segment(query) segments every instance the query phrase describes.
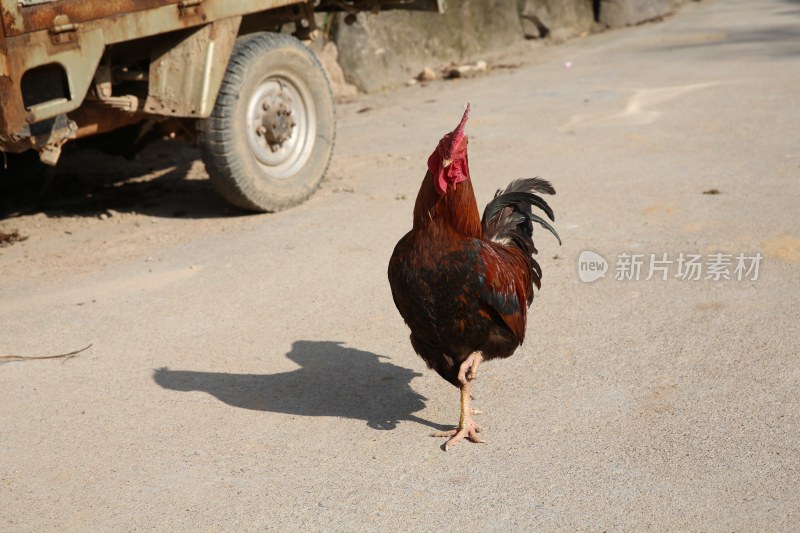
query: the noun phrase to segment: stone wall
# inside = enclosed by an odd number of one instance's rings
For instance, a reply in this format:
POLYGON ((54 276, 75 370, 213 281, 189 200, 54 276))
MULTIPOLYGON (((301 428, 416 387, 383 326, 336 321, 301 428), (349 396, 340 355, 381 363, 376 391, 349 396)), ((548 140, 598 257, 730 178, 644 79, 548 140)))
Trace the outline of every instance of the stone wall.
MULTIPOLYGON (((365 92, 375 92, 404 84, 427 67, 439 67, 447 64, 474 61, 529 39, 544 39, 556 43, 581 35, 660 19, 674 11, 679 4, 689 0, 449 0, 446 14, 402 11, 389 11, 376 14, 360 13, 353 25, 345 24, 343 14, 329 17, 325 30, 328 40, 338 46, 338 62, 348 83, 338 85, 352 92, 352 85, 365 92)), ((327 45, 326 63, 337 60, 337 51, 327 45)))
POLYGON ((331 35, 339 50, 339 61, 349 82, 366 92, 372 92, 403 84, 425 67, 469 60, 489 51, 503 49, 523 40, 522 32, 516 0, 450 0, 445 14, 405 11, 389 11, 378 14, 360 13, 354 25, 346 25, 342 16, 335 17, 331 35))

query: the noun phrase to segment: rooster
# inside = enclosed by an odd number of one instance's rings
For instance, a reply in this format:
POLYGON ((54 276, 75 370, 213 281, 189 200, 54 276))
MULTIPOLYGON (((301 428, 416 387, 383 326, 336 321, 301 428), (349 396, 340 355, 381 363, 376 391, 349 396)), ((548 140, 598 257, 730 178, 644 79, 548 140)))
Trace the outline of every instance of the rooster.
POLYGON ((460 420, 456 429, 431 435, 449 438, 444 445, 445 451, 465 438, 473 442, 483 442, 478 435, 481 429, 471 416, 479 412, 470 408, 470 384, 477 376, 478 367, 481 361, 509 357, 524 340, 528 307, 532 304, 534 286, 541 288, 542 270, 532 255, 538 253, 532 238, 533 221, 549 230, 562 243, 555 229, 545 220, 532 212, 531 206, 539 208, 554 222, 553 211, 543 199, 534 193, 556 194, 550 182, 536 178, 516 180, 497 192, 480 217, 469 173, 465 131, 469 110, 468 105, 456 129, 442 137, 427 163, 428 169, 416 199, 413 215, 413 227, 397 244, 389 261, 388 276, 395 304, 411 332, 411 345, 424 361, 443 378, 460 389, 460 420))

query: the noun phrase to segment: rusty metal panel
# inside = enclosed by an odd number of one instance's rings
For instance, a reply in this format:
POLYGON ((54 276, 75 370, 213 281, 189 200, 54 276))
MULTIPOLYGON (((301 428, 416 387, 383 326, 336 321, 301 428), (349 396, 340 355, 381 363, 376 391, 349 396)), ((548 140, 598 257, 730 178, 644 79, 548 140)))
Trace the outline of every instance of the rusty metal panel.
POLYGON ((239 16, 294 4, 301 3, 301 0, 203 0, 198 3, 186 2, 192 6, 181 9, 180 4, 174 4, 141 12, 135 15, 121 15, 114 18, 113 24, 105 22, 103 26, 107 42, 110 44, 201 25, 226 18, 239 16))
POLYGON ((0 76, 0 102, 2 102, 0 109, 0 140, 13 140, 13 134, 23 128, 25 124, 25 112, 21 95, 15 83, 8 77, 0 76))
POLYGON ((74 24, 101 23, 110 36, 109 42, 119 42, 198 25, 231 16, 238 16, 303 2, 303 0, 116 0, 89 1, 85 0, 59 0, 55 2, 30 6, 20 6, 15 0, 1 0, 3 20, 7 37, 26 33, 51 29, 56 16, 66 16, 74 24))
POLYGON ((10 77, 10 66, 7 55, 2 45, 2 37, 0 37, 0 77, 10 77))
POLYGON ((81 32, 79 40, 63 46, 54 44, 47 33, 31 34, 13 39, 13 43, 6 41, 10 46, 7 59, 9 76, 0 76, 0 101, 2 105, 0 116, 0 133, 11 134, 20 130, 28 123, 34 123, 76 109, 83 101, 93 78, 105 46, 102 30, 81 32), (35 105, 26 110, 20 92, 20 81, 23 73, 31 68, 56 62, 64 67, 70 91, 70 98, 54 100, 35 105))
POLYGON ((72 112, 67 116, 76 123, 77 129, 75 133, 75 138, 81 138, 111 131, 117 128, 136 123, 141 120, 141 114, 129 113, 112 108, 107 105, 94 101, 87 101, 79 108, 72 112))
POLYGON ((23 24, 20 16, 18 3, 14 0, 0 0, 0 14, 2 19, 3 31, 4 35, 9 35, 16 31, 23 24))
POLYGON ((153 50, 149 74, 149 91, 145 106, 146 112, 162 115, 185 117, 206 117, 210 114, 223 78, 231 51, 232 51, 241 21, 241 17, 231 17, 211 23, 182 36, 178 42, 170 40, 153 50))
MULTIPOLYGON (((8 59, 6 49, 5 38, 5 34, 2 27, 0 27, 0 77, 8 77, 10 73, 10 67, 8 63, 8 59)), ((2 4, 0 4, 0 12, 2 12, 2 4)))
POLYGON ((75 0, 60 0, 56 2, 26 6, 15 5, 13 9, 7 4, 17 4, 17 2, 4 1, 3 17, 6 27, 6 36, 11 36, 48 29, 52 26, 53 20, 57 15, 65 15, 74 23, 82 23, 154 8, 170 4, 177 4, 180 0, 107 0, 97 1, 75 0))

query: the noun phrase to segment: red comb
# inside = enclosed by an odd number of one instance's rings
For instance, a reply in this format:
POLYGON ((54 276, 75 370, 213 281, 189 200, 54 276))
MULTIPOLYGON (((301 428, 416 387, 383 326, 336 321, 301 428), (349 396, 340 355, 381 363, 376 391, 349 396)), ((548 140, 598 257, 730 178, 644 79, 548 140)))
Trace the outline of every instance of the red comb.
POLYGON ((469 103, 467 103, 465 111, 459 124, 452 133, 453 142, 460 141, 464 134, 464 130, 467 122, 470 109, 469 103))

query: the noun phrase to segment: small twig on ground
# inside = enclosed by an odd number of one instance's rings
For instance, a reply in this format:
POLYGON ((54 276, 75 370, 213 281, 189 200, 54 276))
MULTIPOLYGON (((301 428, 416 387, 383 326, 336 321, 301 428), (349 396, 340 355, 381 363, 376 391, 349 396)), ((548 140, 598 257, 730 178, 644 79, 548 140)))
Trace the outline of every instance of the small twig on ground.
POLYGON ((0 364, 12 362, 32 360, 55 359, 60 358, 66 360, 71 359, 92 346, 90 343, 89 345, 82 349, 67 353, 58 355, 42 356, 24 356, 10 355, 0 356, 0 364))

